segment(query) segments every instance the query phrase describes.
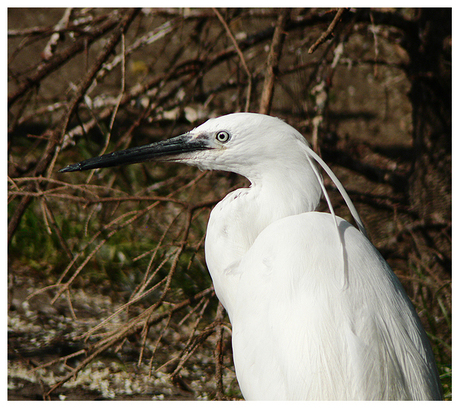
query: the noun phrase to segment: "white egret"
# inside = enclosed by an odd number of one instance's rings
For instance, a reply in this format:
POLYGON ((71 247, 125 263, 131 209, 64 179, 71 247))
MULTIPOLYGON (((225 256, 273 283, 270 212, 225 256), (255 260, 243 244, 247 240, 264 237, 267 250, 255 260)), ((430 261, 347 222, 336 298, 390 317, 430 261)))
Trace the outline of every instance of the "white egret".
POLYGON ((312 151, 301 134, 280 119, 260 114, 237 113, 209 120, 193 130, 175 138, 90 159, 60 170, 64 172, 106 167, 152 160, 180 162, 202 168, 235 172, 248 178, 251 185, 228 194, 211 212, 205 243, 206 262, 218 297, 227 311, 232 325, 232 345, 237 378, 245 400, 429 400, 443 398, 434 358, 427 336, 411 303, 394 273, 367 237, 354 207, 338 181, 334 179, 362 231, 334 215, 321 178, 312 160, 321 161, 312 151), (332 214, 315 212, 323 192, 326 196, 332 214))

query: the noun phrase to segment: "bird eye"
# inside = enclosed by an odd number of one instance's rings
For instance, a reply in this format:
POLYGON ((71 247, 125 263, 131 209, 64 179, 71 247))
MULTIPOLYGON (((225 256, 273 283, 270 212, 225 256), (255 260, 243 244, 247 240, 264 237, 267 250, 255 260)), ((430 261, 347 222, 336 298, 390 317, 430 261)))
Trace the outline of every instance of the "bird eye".
POLYGON ((224 143, 228 142, 230 139, 230 135, 228 132, 224 131, 220 131, 216 134, 216 138, 219 142, 224 143))

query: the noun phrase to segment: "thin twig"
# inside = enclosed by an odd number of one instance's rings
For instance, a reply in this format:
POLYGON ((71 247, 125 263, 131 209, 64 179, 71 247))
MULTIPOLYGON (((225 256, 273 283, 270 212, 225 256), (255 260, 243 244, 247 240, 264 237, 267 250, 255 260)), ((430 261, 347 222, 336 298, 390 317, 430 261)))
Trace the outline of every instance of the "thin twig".
POLYGON ((333 20, 327 29, 313 45, 309 48, 308 53, 310 54, 312 53, 322 44, 330 37, 334 29, 340 20, 343 14, 347 9, 345 8, 339 8, 333 20))
MULTIPOLYGON (((98 156, 105 154, 110 142, 114 124, 119 109, 125 92, 126 70, 126 60, 125 56, 126 52, 125 47, 125 36, 122 32, 121 41, 121 49, 122 47, 121 56, 121 88, 113 111, 111 117, 108 130, 106 134, 105 143, 98 156)), ((90 172, 86 179, 86 183, 89 183, 96 170, 95 169, 90 172)), ((95 84, 96 80, 92 83, 95 84)))
POLYGON ((251 97, 252 87, 252 76, 249 69, 247 65, 243 54, 233 34, 232 33, 230 28, 221 14, 215 7, 213 10, 224 27, 228 35, 232 42, 244 68, 248 77, 248 86, 246 102, 245 108, 245 112, 249 111, 251 97))
POLYGON ((42 56, 45 61, 49 60, 53 56, 56 49, 59 41, 61 37, 59 31, 63 29, 68 25, 70 17, 72 12, 72 8, 67 8, 64 12, 63 16, 53 29, 54 33, 51 35, 50 39, 46 45, 44 51, 42 52, 42 56))
POLYGON ((223 400, 225 396, 223 388, 223 349, 224 329, 221 323, 223 319, 223 307, 221 303, 219 303, 216 314, 215 322, 218 322, 215 330, 217 335, 217 339, 215 351, 215 368, 216 390, 216 399, 223 400))

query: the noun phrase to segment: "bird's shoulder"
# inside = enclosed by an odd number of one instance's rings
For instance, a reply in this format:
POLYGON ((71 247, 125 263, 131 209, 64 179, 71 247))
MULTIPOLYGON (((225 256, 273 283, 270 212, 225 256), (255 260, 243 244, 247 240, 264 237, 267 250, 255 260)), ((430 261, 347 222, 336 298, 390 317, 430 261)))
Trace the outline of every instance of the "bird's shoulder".
POLYGON ((334 216, 328 213, 316 212, 306 212, 304 213, 281 218, 270 224, 260 232, 251 247, 242 260, 242 267, 249 267, 248 264, 266 262, 270 261, 277 264, 279 269, 286 270, 282 265, 289 265, 295 269, 296 266, 309 266, 312 272, 317 268, 323 272, 326 268, 330 270, 343 265, 343 244, 347 251, 353 253, 356 247, 369 247, 369 253, 375 256, 375 250, 368 240, 353 226, 342 218, 334 216), (339 234, 343 237, 342 241, 339 234))

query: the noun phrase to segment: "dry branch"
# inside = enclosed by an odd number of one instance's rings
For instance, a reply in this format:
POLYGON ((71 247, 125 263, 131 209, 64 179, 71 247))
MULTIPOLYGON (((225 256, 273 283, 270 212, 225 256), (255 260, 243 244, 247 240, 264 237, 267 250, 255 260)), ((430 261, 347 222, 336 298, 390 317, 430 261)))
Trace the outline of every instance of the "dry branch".
POLYGON ((289 20, 289 16, 291 11, 290 9, 282 9, 278 18, 273 37, 270 50, 267 61, 265 79, 259 109, 259 113, 264 114, 269 114, 271 109, 275 81, 278 70, 279 61, 280 61, 283 44, 286 33, 285 32, 286 26, 289 20))
MULTIPOLYGON (((109 40, 104 50, 76 91, 76 94, 70 102, 67 111, 63 116, 56 129, 48 134, 49 139, 43 155, 35 168, 35 176, 42 175, 48 166, 53 163, 61 149, 56 149, 62 142, 69 123, 71 118, 77 109, 77 105, 92 82, 94 77, 106 59, 112 52, 122 35, 139 11, 140 10, 131 10, 125 14, 119 23, 117 28, 109 40)), ((8 226, 8 242, 10 242, 22 216, 30 202, 31 196, 24 196, 10 220, 8 226)), ((38 70, 37 78, 30 80, 25 85, 26 90, 31 85, 30 81, 37 82, 45 75, 47 74, 49 70, 38 70)), ((11 103, 19 97, 19 93, 17 91, 12 99, 11 103)), ((57 61, 64 62, 64 58, 58 58, 57 61)), ((78 50, 73 50, 73 54, 78 50)), ((58 66, 53 66, 54 70, 58 66)), ((52 171, 52 165, 49 170, 52 171)), ((54 57, 52 61, 56 61, 54 57)))
POLYGON ((8 106, 9 108, 21 97, 29 90, 37 86, 42 80, 79 53, 83 51, 92 43, 112 29, 119 23, 119 12, 114 10, 109 19, 89 32, 88 32, 72 45, 59 53, 56 53, 50 60, 43 63, 35 70, 34 74, 26 78, 12 93, 8 95, 8 106))
POLYGON ((339 8, 333 20, 326 30, 310 48, 308 51, 310 54, 314 52, 317 48, 327 40, 329 39, 338 23, 340 20, 343 14, 347 9, 345 8, 339 8))

